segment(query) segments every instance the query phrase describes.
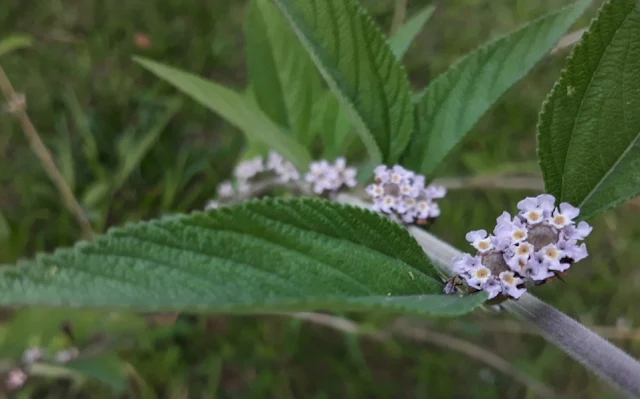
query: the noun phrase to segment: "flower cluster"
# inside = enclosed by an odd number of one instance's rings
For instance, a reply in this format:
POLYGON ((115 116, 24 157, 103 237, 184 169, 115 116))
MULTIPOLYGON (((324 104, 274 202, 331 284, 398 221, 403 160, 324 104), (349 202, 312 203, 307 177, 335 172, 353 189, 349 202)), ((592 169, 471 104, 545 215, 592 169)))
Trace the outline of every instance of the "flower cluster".
POLYGON ((555 208, 555 199, 552 195, 544 194, 536 197, 528 197, 518 203, 519 213, 513 217, 507 211, 497 218, 497 224, 491 236, 484 230, 471 231, 465 237, 477 251, 477 255, 464 254, 453 259, 452 264, 454 272, 465 280, 468 286, 474 289, 488 291, 490 299, 500 295, 517 299, 526 291, 525 283, 531 281, 540 284, 568 270, 572 264, 588 257, 586 245, 578 242, 584 240, 590 233, 593 228, 583 221, 576 224, 574 220, 579 214, 580 210, 567 203, 562 203, 555 208))
POLYGON ((278 153, 271 151, 266 161, 260 155, 249 160, 239 163, 234 170, 234 176, 236 179, 236 188, 231 181, 225 181, 220 184, 217 189, 218 197, 222 199, 233 197, 237 193, 245 193, 250 191, 252 184, 263 178, 271 176, 281 183, 298 180, 300 176, 299 172, 292 163, 287 161, 278 153))
POLYGON ((382 165, 375 168, 375 183, 366 187, 366 191, 374 200, 373 210, 387 214, 395 215, 407 224, 426 224, 440 215, 440 209, 436 200, 443 198, 446 194, 446 188, 435 185, 427 185, 425 176, 419 175, 400 166, 396 165, 391 168, 382 165))
POLYGON ((317 194, 321 194, 327 191, 337 191, 344 186, 351 188, 357 185, 356 177, 357 173, 356 169, 352 167, 347 167, 345 158, 340 157, 332 164, 325 160, 314 162, 310 164, 309 172, 305 175, 305 180, 312 185, 313 192, 317 194))

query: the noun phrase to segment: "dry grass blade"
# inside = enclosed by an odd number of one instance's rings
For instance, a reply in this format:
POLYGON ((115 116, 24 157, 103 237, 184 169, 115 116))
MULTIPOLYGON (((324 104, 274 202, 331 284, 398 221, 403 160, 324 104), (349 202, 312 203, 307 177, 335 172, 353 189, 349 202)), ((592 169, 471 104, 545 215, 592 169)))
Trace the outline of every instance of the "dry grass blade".
POLYGON ((3 68, 0 66, 0 87, 7 102, 7 111, 15 116, 21 123, 23 132, 27 139, 32 150, 40 160, 47 174, 58 190, 66 206, 75 216, 79 224, 85 239, 91 240, 95 235, 95 233, 73 193, 66 181, 57 167, 50 152, 41 139, 34 125, 26 112, 26 99, 15 91, 3 68))

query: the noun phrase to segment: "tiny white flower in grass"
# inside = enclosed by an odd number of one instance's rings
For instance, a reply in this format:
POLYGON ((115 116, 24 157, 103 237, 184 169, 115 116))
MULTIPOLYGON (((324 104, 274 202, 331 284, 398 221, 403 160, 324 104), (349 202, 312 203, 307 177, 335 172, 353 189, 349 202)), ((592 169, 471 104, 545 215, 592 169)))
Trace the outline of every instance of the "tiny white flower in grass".
POLYGON ((19 368, 15 368, 8 372, 7 376, 6 385, 9 390, 16 390, 20 388, 24 385, 28 378, 27 374, 19 368))
POLYGON ((482 289, 483 284, 484 284, 488 281, 492 274, 490 269, 482 265, 475 267, 468 272, 469 276, 466 280, 468 285, 474 288, 478 289, 482 289))
POLYGON ((209 200, 206 204, 204 209, 207 211, 212 210, 218 209, 220 207, 220 203, 217 201, 213 200, 209 200))
POLYGON ((42 359, 44 355, 44 351, 42 348, 38 347, 32 347, 34 348, 29 348, 25 350, 22 356, 22 361, 25 363, 30 364, 38 361, 42 359))
POLYGON ((234 189, 232 183, 229 181, 224 181, 218 185, 217 189, 217 193, 220 198, 226 198, 233 197, 234 193, 234 189))
POLYGON ((559 209, 555 209, 551 218, 550 216, 550 224, 559 229, 561 229, 568 225, 574 224, 573 219, 577 217, 580 212, 579 208, 574 207, 567 203, 561 203, 559 209))
POLYGON ((549 270, 562 271, 560 272, 567 270, 571 265, 567 263, 561 263, 560 261, 563 257, 563 252, 554 244, 549 244, 541 249, 539 252, 543 257, 548 266, 549 270))
POLYGON ((486 230, 481 229, 481 230, 472 231, 466 234, 465 239, 475 248, 481 253, 486 252, 494 248, 492 242, 491 237, 489 237, 486 230))
POLYGON ((520 298, 526 291, 526 289, 516 287, 525 281, 520 278, 515 276, 513 272, 508 271, 504 271, 499 274, 499 278, 502 284, 503 290, 502 289, 503 294, 510 296, 516 299, 520 298))

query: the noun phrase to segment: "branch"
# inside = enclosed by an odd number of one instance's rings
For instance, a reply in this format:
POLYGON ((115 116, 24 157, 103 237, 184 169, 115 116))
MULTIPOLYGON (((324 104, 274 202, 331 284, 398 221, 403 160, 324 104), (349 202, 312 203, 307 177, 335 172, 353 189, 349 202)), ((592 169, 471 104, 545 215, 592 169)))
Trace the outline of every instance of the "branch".
POLYGON ((72 191, 56 165, 50 152, 42 141, 26 111, 26 101, 23 96, 16 93, 10 81, 4 71, 0 66, 0 87, 8 103, 7 105, 8 111, 16 117, 21 123, 23 132, 28 141, 31 148, 40 161, 47 174, 56 187, 67 208, 74 214, 81 229, 85 239, 91 240, 95 234, 79 203, 76 199, 72 191))
POLYGON ((435 179, 433 183, 443 186, 448 189, 470 189, 474 188, 493 189, 516 189, 538 191, 544 191, 544 184, 541 178, 536 176, 516 176, 497 175, 493 176, 477 176, 453 178, 447 178, 435 179))
POLYGON ((393 17, 390 32, 391 35, 395 34, 400 28, 405 20, 407 5, 408 0, 395 0, 395 5, 393 17))
MULTIPOLYGON (((529 322, 539 329, 542 336, 555 345, 613 386, 629 397, 640 397, 640 363, 611 343, 555 308, 541 301, 531 294, 526 293, 517 301, 511 300, 505 301, 501 306, 510 313, 529 322)), ((409 226, 408 230, 436 266, 444 273, 450 276, 453 274, 450 263, 452 258, 460 253, 460 251, 429 233, 415 226, 409 226)), ((356 206, 367 207, 367 203, 348 195, 339 195, 338 201, 356 206)))

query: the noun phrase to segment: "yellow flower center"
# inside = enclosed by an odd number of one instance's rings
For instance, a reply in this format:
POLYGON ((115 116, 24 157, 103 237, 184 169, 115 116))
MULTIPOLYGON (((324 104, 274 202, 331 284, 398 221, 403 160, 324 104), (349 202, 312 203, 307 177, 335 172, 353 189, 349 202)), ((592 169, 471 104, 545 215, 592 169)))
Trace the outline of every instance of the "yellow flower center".
POLYGON ((503 275, 503 281, 508 284, 511 285, 513 285, 515 282, 515 280, 512 274, 507 273, 503 275))
POLYGON ((535 211, 533 211, 529 213, 529 219, 533 221, 535 221, 539 220, 541 216, 539 212, 535 211))
POLYGON ((557 250, 554 248, 547 248, 545 252, 546 256, 551 259, 555 259, 557 258, 559 254, 557 250))
POLYGON ((489 270, 484 268, 480 269, 476 272, 476 277, 482 279, 483 279, 489 276, 489 270))
POLYGON ((521 240, 525 238, 526 234, 523 230, 516 230, 513 235, 514 239, 519 240, 521 240))
POLYGON ((518 248, 518 254, 521 255, 529 255, 530 251, 530 247, 527 245, 520 245, 518 248))
POLYGON ((519 265, 522 271, 523 270, 526 268, 527 262, 523 259, 519 259, 518 262, 519 265))
POLYGON ((559 215, 554 218, 554 223, 558 225, 562 225, 566 224, 566 219, 564 216, 560 215, 559 215))
POLYGON ((389 197, 385 199, 386 204, 392 204, 394 200, 393 199, 392 197, 389 197))
POLYGON ((484 250, 488 250, 490 248, 490 244, 488 241, 484 240, 478 243, 478 249, 484 251, 484 250))

